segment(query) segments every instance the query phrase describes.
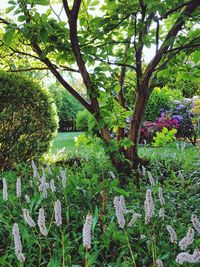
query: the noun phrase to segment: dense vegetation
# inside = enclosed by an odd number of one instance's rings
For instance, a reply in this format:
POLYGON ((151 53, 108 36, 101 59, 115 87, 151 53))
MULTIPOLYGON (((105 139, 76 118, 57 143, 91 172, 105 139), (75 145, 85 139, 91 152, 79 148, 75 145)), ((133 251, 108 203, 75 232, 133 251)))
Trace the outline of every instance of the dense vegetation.
POLYGON ((197 25, 199 20, 200 0, 163 1, 159 0, 86 0, 8 0, 8 10, 0 15, 0 64, 4 71, 0 73, 0 266, 7 267, 39 266, 58 267, 157 267, 200 266, 200 155, 199 151, 200 125, 200 85, 199 66, 200 30, 197 25), (59 115, 59 133, 55 138, 59 115), (12 72, 26 73, 23 76, 12 72), (41 84, 47 86, 47 91, 41 84))
POLYGON ((4 72, 0 72, 0 97, 1 101, 0 110, 0 169, 7 169, 21 162, 29 162, 33 159, 37 160, 45 153, 49 150, 50 144, 56 135, 57 131, 57 122, 58 122, 56 109, 50 94, 47 90, 40 86, 38 82, 30 80, 30 79, 13 74, 8 74, 4 72))
POLYGON ((199 80, 199 29, 196 25, 199 17, 199 0, 164 1, 156 0, 140 1, 136 0, 120 1, 113 1, 107 0, 103 2, 89 0, 85 3, 80 0, 69 1, 65 0, 57 2, 61 12, 55 12, 53 4, 56 2, 49 0, 42 1, 40 0, 30 1, 30 5, 25 0, 9 1, 8 15, 0 18, 1 23, 2 49, 3 66, 10 71, 23 71, 31 69, 49 69, 60 84, 90 112, 97 122, 100 134, 105 146, 110 146, 110 158, 115 166, 121 171, 121 165, 126 163, 128 172, 137 167, 143 161, 137 155, 140 130, 149 98, 155 87, 162 83, 162 79, 170 76, 171 80, 179 80, 183 78, 190 81, 195 92, 194 83, 199 80), (87 98, 81 95, 77 90, 76 84, 70 84, 70 75, 80 75, 87 93, 87 98), (130 91, 134 93, 130 103, 126 102, 126 98, 130 91), (12 54, 12 64, 8 64, 4 60, 12 54), (126 120, 131 117, 127 135, 126 120), (144 58, 147 53, 152 55, 148 62, 144 58), (95 6, 99 9, 98 14, 94 12, 95 6), (112 150, 114 141, 116 150, 112 150), (40 6, 45 6, 40 13, 40 6), (9 17, 12 12, 14 20, 9 17), (28 62, 28 58, 35 59, 28 62), (19 55, 24 57, 21 61, 19 55))

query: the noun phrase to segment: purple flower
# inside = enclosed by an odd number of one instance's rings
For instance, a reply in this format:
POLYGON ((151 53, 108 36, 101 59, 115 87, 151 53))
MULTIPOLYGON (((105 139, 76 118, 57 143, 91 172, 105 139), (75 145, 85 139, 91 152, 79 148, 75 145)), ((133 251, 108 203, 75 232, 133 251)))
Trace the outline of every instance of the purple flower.
POLYGON ((176 121, 181 122, 183 119, 184 118, 180 115, 174 115, 173 114, 172 119, 178 120, 176 121))
POLYGON ((160 108, 160 112, 163 112, 164 110, 164 108, 160 108))
POLYGON ((165 117, 166 113, 165 112, 161 112, 161 117, 165 117))
POLYGON ((181 105, 181 104, 175 108, 177 109, 175 110, 180 110, 184 108, 184 105, 181 105))

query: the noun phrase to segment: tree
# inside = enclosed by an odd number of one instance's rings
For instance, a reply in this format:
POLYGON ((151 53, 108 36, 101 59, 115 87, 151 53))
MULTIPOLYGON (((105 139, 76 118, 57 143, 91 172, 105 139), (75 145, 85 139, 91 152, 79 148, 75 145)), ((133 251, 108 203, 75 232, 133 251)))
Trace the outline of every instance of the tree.
POLYGON ((199 64, 200 31, 196 25, 198 21, 200 0, 183 0, 175 1, 169 0, 165 1, 157 0, 107 0, 103 1, 93 0, 85 1, 81 0, 67 1, 69 0, 56 1, 60 4, 61 12, 56 12, 51 5, 54 1, 46 0, 20 0, 14 1, 10 0, 10 8, 19 21, 15 22, 5 18, 0 18, 1 22, 5 25, 5 32, 2 44, 17 54, 34 57, 34 59, 42 62, 41 68, 48 68, 62 85, 94 116, 98 124, 102 139, 110 152, 110 156, 114 165, 120 170, 123 163, 122 158, 129 162, 128 169, 136 168, 141 161, 137 154, 140 129, 149 97, 159 77, 170 75, 171 68, 176 71, 181 68, 181 73, 186 73, 196 79, 199 78, 199 64), (89 100, 84 99, 68 82, 62 71, 68 71, 81 74, 89 100), (126 106, 126 90, 130 85, 135 89, 135 104, 133 110, 126 106), (154 56, 148 64, 144 61, 144 54, 147 48, 154 50, 154 56), (131 120, 127 137, 125 133, 126 120, 131 116, 131 120), (40 5, 47 6, 46 12, 38 13, 40 5), (19 43, 23 43, 24 51, 18 49, 19 43), (116 131, 116 138, 112 137, 112 131, 116 131), (95 8, 101 16, 95 14, 95 8))
POLYGON ((83 110, 83 108, 81 104, 75 99, 62 87, 61 87, 59 83, 54 83, 56 84, 52 84, 49 86, 49 90, 52 95, 56 105, 59 118, 59 130, 62 131, 66 130, 67 127, 68 129, 70 125, 66 125, 72 120, 74 121, 74 126, 71 128, 75 128, 75 122, 76 116, 78 112, 83 110))

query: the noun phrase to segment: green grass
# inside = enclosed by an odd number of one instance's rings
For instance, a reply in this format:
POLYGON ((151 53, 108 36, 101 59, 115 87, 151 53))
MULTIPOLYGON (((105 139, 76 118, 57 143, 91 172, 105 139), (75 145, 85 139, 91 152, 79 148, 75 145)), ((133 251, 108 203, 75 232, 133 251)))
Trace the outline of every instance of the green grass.
MULTIPOLYGON (((200 157, 200 151, 198 147, 194 147, 191 143, 186 143, 186 147, 184 149, 178 148, 176 147, 177 142, 174 142, 170 144, 163 147, 153 148, 155 147, 145 146, 140 146, 139 151, 139 153, 140 157, 148 159, 170 159, 168 158, 174 159, 174 161, 178 160, 182 160, 186 169, 192 167, 194 163, 198 161, 200 157)), ((52 154, 56 154, 60 150, 64 148, 65 148, 64 154, 72 153, 76 151, 75 143, 74 141, 74 137, 76 137, 84 133, 85 132, 65 132, 63 133, 58 133, 58 134, 54 141, 51 151, 52 154)), ((86 152, 84 151, 89 150, 89 147, 83 147, 82 149, 81 147, 81 152, 86 152)), ((180 146, 180 141, 179 144, 180 146)))
POLYGON ((80 135, 84 133, 85 132, 61 132, 63 133, 58 133, 58 134, 55 139, 53 145, 51 149, 51 153, 56 153, 60 150, 64 148, 65 148, 65 152, 68 153, 75 152, 76 150, 74 138, 79 136, 80 135))

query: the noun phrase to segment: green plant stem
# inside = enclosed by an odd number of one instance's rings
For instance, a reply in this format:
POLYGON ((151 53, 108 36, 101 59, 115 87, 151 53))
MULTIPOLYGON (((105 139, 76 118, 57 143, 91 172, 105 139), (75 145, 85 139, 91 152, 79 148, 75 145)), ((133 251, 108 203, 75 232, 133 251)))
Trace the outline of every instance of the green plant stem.
POLYGON ((62 266, 65 267, 65 249, 64 238, 64 234, 60 226, 61 235, 61 239, 62 251, 62 266))
POLYGON ((42 249, 41 242, 37 242, 37 243, 39 247, 39 260, 38 267, 40 267, 41 263, 42 251, 42 249))
POLYGON ((127 241, 128 246, 131 256, 133 262, 133 266, 136 267, 137 267, 136 264, 133 252, 131 248, 129 238, 126 231, 125 232, 124 230, 127 241))
POLYGON ((88 254, 88 248, 86 244, 86 248, 85 259, 85 267, 88 267, 88 260, 87 262, 88 254))

